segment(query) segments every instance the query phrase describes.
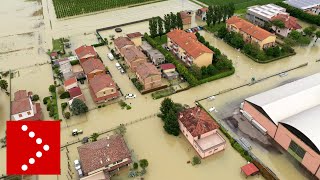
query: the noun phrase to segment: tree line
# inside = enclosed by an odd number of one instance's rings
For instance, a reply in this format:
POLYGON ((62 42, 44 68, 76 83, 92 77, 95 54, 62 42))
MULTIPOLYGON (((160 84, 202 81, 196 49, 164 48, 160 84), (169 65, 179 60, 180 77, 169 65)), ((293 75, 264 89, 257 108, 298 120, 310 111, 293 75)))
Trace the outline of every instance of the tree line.
POLYGON ((222 5, 216 5, 210 6, 209 5, 208 10, 206 13, 206 22, 208 26, 215 25, 216 23, 225 22, 226 20, 227 19, 234 15, 235 9, 235 7, 233 3, 228 3, 230 4, 222 5))
POLYGON ((171 29, 183 29, 183 24, 182 19, 179 12, 176 14, 172 13, 164 15, 164 20, 160 17, 154 17, 149 20, 149 27, 150 35, 151 37, 162 36, 162 35, 167 33, 170 32, 171 29))

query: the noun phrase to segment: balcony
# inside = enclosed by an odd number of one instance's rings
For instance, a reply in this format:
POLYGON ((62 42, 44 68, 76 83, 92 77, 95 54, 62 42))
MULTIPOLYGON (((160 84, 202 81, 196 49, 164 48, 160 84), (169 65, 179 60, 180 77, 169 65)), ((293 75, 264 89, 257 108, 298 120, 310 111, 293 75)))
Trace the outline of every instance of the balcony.
POLYGON ((172 44, 173 49, 178 50, 178 45, 173 44, 173 46, 172 44))

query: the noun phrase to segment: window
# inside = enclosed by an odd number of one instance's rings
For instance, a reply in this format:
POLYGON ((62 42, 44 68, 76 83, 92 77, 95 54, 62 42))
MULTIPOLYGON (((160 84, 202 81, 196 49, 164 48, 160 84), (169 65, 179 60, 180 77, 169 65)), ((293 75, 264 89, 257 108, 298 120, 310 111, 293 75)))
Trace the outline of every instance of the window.
POLYGON ((22 114, 19 114, 19 117, 22 117, 22 114))
POLYGON ((111 89, 111 93, 112 92, 115 90, 111 89))
POLYGON ((31 112, 29 111, 26 113, 29 115, 31 115, 31 112))
POLYGON ((305 154, 307 152, 296 143, 293 141, 291 141, 289 147, 289 148, 292 152, 293 153, 295 154, 302 159, 303 159, 303 158, 305 154))

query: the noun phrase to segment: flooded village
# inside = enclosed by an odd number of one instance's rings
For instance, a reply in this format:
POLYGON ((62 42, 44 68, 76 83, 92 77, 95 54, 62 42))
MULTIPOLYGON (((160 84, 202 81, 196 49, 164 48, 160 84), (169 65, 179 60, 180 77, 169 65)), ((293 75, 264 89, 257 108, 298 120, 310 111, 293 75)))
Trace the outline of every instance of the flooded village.
MULTIPOLYGON (((174 0, 157 1, 121 7, 67 17, 57 18, 54 0, 3 0, 6 6, 0 7, 0 18, 6 20, 6 24, 0 31, 0 79, 7 82, 7 90, 0 88, 0 178, 37 179, 109 179, 113 180, 136 179, 162 180, 181 179, 191 180, 196 179, 316 179, 320 177, 319 142, 309 143, 310 139, 297 137, 298 147, 303 145, 305 154, 301 157, 298 152, 292 151, 290 143, 285 146, 276 138, 276 134, 270 135, 273 129, 264 124, 264 118, 260 122, 257 114, 266 114, 259 112, 245 117, 241 103, 248 102, 250 98, 319 73, 320 42, 315 34, 311 36, 308 44, 292 46, 293 53, 268 62, 262 62, 245 52, 244 47, 236 48, 224 38, 219 37, 219 32, 210 29, 199 13, 209 11, 204 1, 174 0), (61 129, 61 171, 59 175, 12 176, 7 174, 6 163, 6 120, 50 120, 60 121, 61 129), (158 23, 158 16, 165 24, 166 16, 172 14, 181 16, 182 22, 177 26, 178 22, 166 33, 166 28, 162 28, 162 36, 152 36, 152 20, 158 23), (168 117, 164 112, 165 100, 171 106, 168 117), (19 110, 22 101, 27 102, 29 109, 19 110), (252 119, 256 120, 259 125, 253 125, 252 119), (209 74, 209 66, 215 73, 209 74), (218 61, 226 62, 218 65, 218 61)), ((273 47, 280 46, 283 50, 285 38, 273 31, 265 36, 278 39, 263 45, 273 47)), ((239 22, 224 21, 223 27, 236 27, 245 24, 246 14, 233 14, 242 18, 239 22)), ((301 31, 314 25, 298 18, 294 21, 299 25, 301 31)), ((307 88, 294 93, 301 94, 316 89, 320 84, 310 84, 307 88)), ((320 31, 320 27, 316 26, 314 33, 320 31)), ((257 32, 268 34, 260 28, 257 32)), ((309 107, 317 106, 318 101, 309 107)), ((292 100, 293 105, 298 100, 292 100)))

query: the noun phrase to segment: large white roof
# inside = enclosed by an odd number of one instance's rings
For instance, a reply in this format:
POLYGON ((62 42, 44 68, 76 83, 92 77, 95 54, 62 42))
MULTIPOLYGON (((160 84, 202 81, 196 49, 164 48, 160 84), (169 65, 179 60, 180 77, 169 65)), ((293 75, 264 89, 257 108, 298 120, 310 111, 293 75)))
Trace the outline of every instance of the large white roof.
POLYGON ((268 4, 266 5, 257 5, 249 7, 248 9, 249 13, 250 11, 260 15, 264 17, 269 19, 279 14, 283 14, 286 13, 286 9, 281 7, 274 4, 268 4))
POLYGON ((312 75, 270 90, 256 95, 248 98, 247 97, 246 101, 250 102, 262 108, 276 125, 280 122, 288 124, 294 127, 299 130, 311 139, 317 146, 320 150, 320 131, 315 129, 320 126, 320 121, 318 120, 312 119, 312 117, 320 117, 320 73, 312 75), (314 110, 317 109, 318 111, 314 110))
POLYGON ((318 5, 320 5, 320 0, 286 0, 285 2, 291 6, 304 10, 310 8, 314 7, 318 5))

